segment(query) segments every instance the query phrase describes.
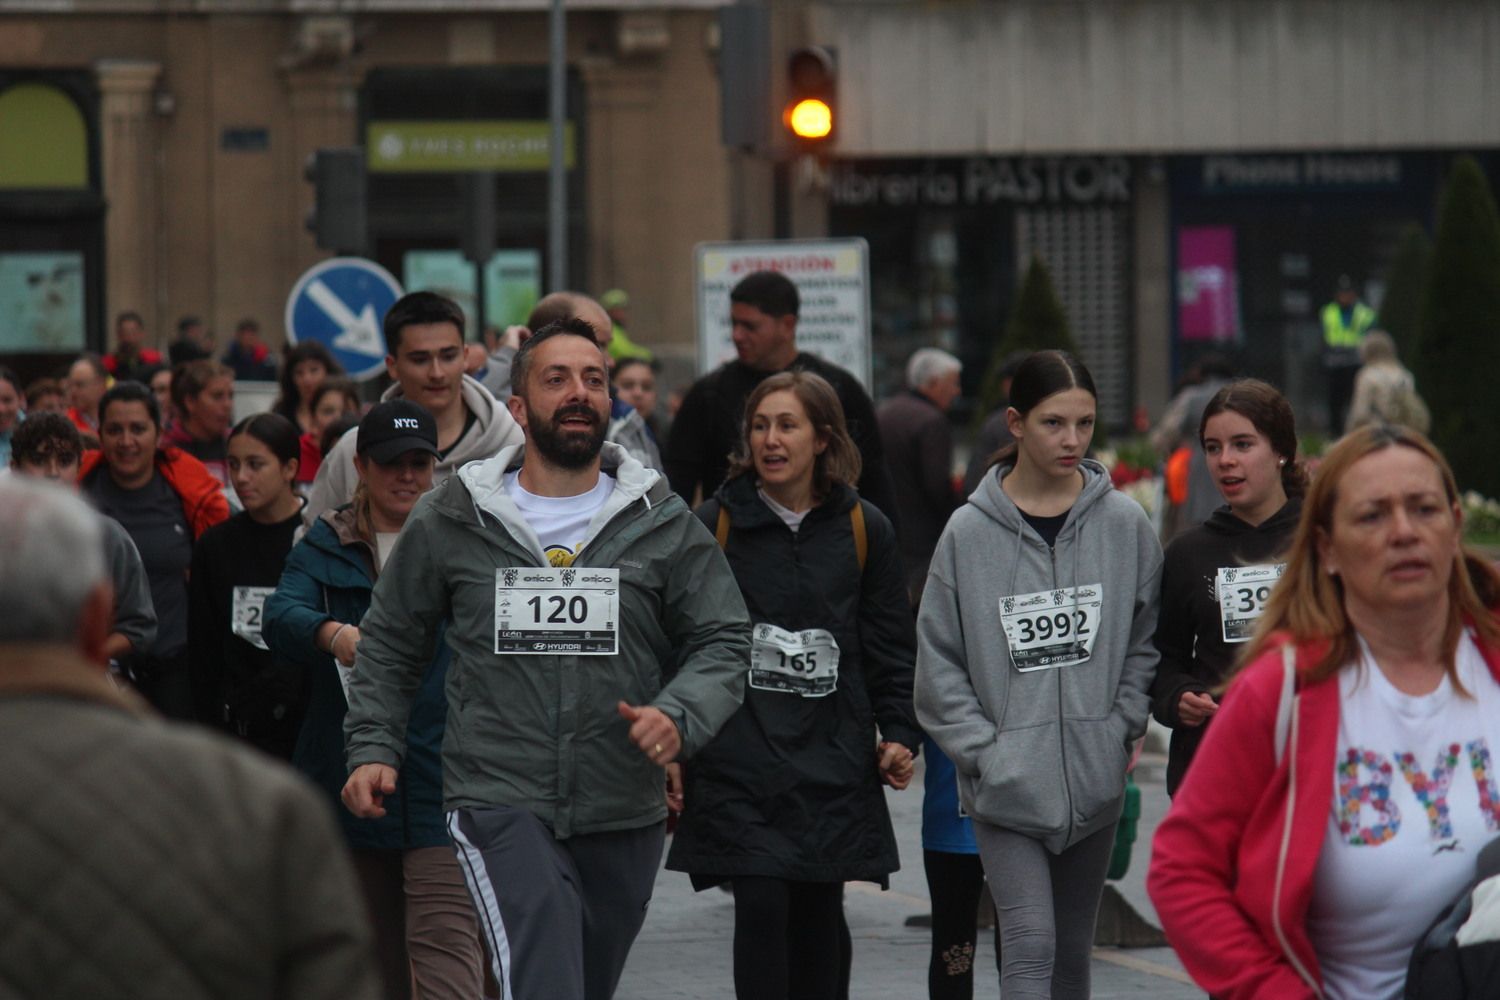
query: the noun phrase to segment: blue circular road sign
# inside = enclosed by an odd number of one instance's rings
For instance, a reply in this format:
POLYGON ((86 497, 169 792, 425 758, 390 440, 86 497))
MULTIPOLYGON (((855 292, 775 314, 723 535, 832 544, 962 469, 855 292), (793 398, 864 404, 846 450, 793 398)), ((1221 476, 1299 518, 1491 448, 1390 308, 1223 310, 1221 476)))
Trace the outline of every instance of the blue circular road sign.
POLYGON ((386 312, 403 293, 400 284, 387 270, 364 258, 342 257, 320 262, 304 274, 293 287, 286 304, 285 321, 289 342, 317 341, 326 346, 352 379, 366 380, 382 372, 387 351, 382 325, 386 312))

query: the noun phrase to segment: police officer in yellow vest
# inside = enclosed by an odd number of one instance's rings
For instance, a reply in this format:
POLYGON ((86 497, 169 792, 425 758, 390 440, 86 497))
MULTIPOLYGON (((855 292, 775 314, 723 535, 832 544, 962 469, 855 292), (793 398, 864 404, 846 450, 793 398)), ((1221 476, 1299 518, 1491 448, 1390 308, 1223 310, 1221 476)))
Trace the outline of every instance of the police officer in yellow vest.
POLYGON ((1323 364, 1328 377, 1329 432, 1336 435, 1342 431, 1353 393, 1355 378, 1361 363, 1359 349, 1365 335, 1378 318, 1374 310, 1359 300, 1354 283, 1348 275, 1340 275, 1337 282, 1335 299, 1324 306, 1320 314, 1324 343, 1323 364))

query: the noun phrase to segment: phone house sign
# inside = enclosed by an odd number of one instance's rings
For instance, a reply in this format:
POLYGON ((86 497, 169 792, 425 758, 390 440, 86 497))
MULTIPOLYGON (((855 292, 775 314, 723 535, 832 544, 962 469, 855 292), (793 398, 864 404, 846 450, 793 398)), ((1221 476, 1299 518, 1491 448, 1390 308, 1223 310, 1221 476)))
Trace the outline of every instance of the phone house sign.
POLYGON ((850 161, 835 165, 829 183, 830 203, 843 207, 880 206, 968 206, 1007 203, 1023 205, 1056 203, 1071 204, 1124 203, 1130 199, 1131 164, 1124 157, 978 157, 961 160, 919 161, 850 161))

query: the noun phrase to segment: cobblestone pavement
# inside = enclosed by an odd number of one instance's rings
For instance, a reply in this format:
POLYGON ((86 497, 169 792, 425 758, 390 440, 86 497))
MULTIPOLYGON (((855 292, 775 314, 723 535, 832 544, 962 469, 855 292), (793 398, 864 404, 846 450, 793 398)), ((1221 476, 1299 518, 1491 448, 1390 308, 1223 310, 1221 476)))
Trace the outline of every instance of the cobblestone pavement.
MULTIPOLYGON (((907 917, 930 912, 920 861, 921 766, 917 778, 904 793, 887 792, 904 868, 893 876, 889 892, 869 884, 849 884, 845 910, 855 944, 850 1000, 922 1000, 926 997, 927 929, 904 926, 907 917)), ((618 1000, 715 1000, 733 997, 730 949, 733 923, 732 897, 718 890, 694 893, 685 875, 662 870, 646 924, 635 945, 616 996, 618 1000)), ((1093 965, 1093 997, 1100 998, 1136 997, 1169 1000, 1201 998, 1169 947, 1137 949, 1096 948, 1093 965)), ((1150 922, 1156 918, 1143 887, 1151 835, 1167 804, 1161 765, 1149 759, 1136 771, 1143 795, 1143 814, 1129 872, 1115 885, 1123 897, 1150 922)), ((995 1000, 999 995, 992 945, 980 935, 975 1000, 995 1000)))

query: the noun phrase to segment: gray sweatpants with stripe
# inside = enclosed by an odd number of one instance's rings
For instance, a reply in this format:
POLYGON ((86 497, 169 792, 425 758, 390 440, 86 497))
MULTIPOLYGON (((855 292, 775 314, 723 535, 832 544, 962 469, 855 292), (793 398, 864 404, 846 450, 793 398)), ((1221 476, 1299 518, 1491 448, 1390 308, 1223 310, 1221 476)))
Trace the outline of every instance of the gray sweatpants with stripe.
POLYGON ((644 921, 662 855, 666 824, 558 840, 534 815, 522 809, 500 806, 479 809, 461 808, 448 814, 448 826, 490 950, 503 1000, 608 1000, 612 997, 630 949, 644 921))

